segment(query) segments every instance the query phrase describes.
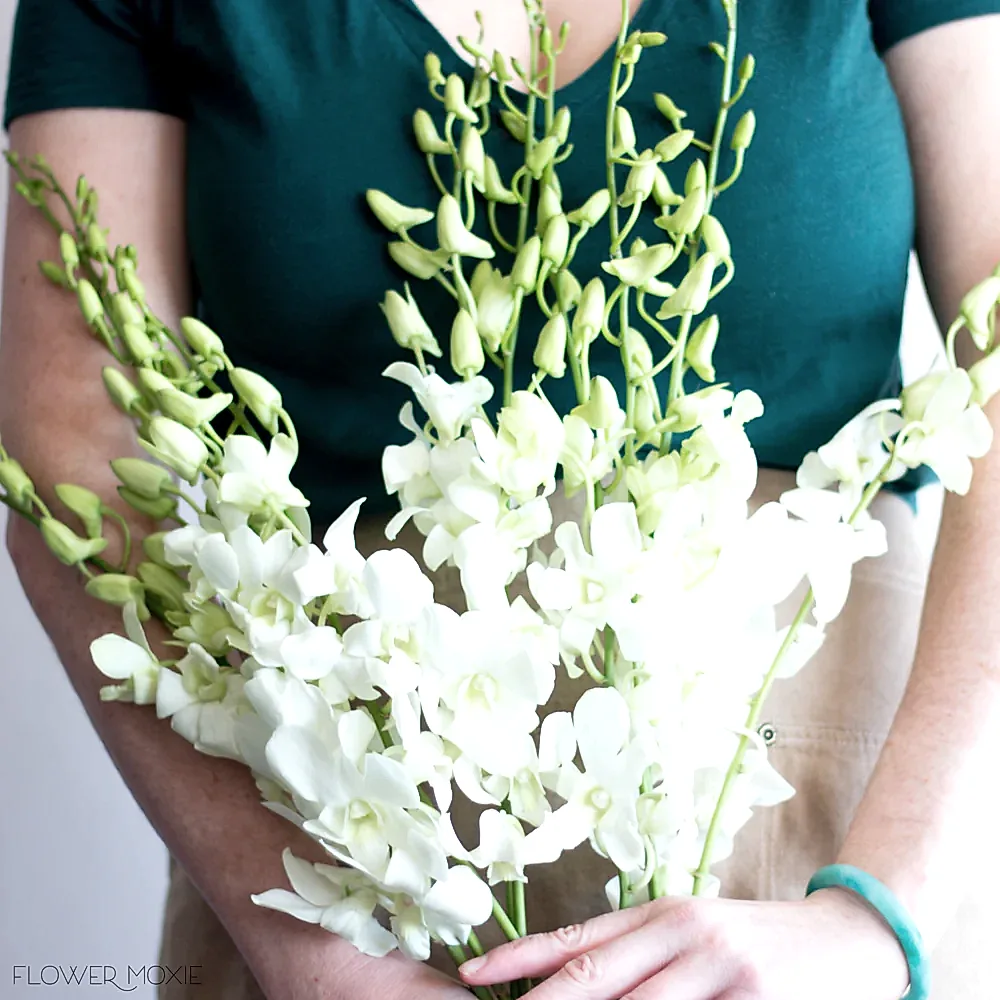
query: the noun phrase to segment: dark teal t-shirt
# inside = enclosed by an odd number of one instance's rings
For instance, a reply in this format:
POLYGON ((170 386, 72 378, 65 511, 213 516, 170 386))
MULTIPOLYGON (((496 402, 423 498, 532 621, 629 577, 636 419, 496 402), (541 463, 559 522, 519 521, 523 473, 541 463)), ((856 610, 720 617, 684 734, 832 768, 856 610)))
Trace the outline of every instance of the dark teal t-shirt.
MULTIPOLYGON (((429 49, 441 55, 446 73, 471 71, 408 0, 21 0, 16 21, 5 122, 33 111, 88 106, 148 109, 182 117, 187 123, 187 225, 190 259, 201 314, 223 336, 235 361, 263 373, 282 390, 303 442, 296 482, 312 500, 315 523, 322 523, 360 494, 385 505, 380 472, 381 447, 407 438, 396 419, 406 391, 379 373, 403 354, 391 338, 377 303, 405 278, 386 255, 387 235, 371 217, 362 197, 367 187, 380 187, 407 204, 434 207, 437 197, 412 138, 410 119, 416 104, 437 108, 426 93, 422 58, 429 49)), ((900 112, 880 57, 893 43, 943 22, 1000 11, 1000 0, 753 0, 740 6, 740 50, 756 55, 758 71, 746 103, 757 111, 758 130, 742 179, 716 206, 734 244, 736 279, 716 302, 724 330, 715 358, 719 379, 760 392, 767 413, 748 427, 762 464, 791 468, 869 402, 899 389, 898 353, 908 257, 915 235, 912 181, 900 112)), ((629 99, 641 148, 655 144, 666 129, 650 98, 665 90, 689 113, 685 124, 707 136, 715 117, 720 65, 705 43, 725 35, 720 0, 643 0, 633 27, 664 30, 671 41, 642 58, 629 99)), ((565 207, 575 207, 603 183, 603 120, 611 56, 558 93, 572 111, 575 154, 560 170, 565 207)), ((416 297, 442 343, 447 343, 452 301, 433 283, 417 283, 416 297)), ((603 227, 584 241, 573 267, 578 276, 597 274, 608 244, 603 227)), ((486 137, 487 148, 509 179, 523 151, 497 126, 486 137)), ((617 355, 597 344, 592 370, 619 378, 617 355)), ((568 377, 549 394, 565 406, 572 386, 568 377)), ((525 384, 530 372, 530 337, 519 377, 525 384)), ((652 226, 638 234, 658 239, 652 226)))

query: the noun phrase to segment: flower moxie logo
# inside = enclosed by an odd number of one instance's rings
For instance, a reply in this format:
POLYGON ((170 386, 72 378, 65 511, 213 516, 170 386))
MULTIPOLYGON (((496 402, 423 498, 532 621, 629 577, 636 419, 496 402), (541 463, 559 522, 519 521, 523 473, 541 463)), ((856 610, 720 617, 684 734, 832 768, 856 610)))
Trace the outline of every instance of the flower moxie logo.
POLYGON ((202 986, 201 965, 146 965, 135 967, 128 965, 124 971, 115 966, 94 964, 80 965, 47 964, 39 967, 31 965, 13 965, 12 970, 12 985, 30 987, 93 986, 113 987, 124 992, 131 992, 142 986, 162 986, 169 983, 175 983, 182 986, 202 986))

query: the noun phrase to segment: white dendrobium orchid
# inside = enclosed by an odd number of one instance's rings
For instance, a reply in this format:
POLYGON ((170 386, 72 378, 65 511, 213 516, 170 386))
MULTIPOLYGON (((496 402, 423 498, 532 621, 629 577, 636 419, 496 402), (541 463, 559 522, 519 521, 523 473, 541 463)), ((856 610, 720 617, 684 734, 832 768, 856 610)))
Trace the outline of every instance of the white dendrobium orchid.
POLYGON ((949 491, 962 495, 968 492, 972 476, 971 458, 979 458, 986 454, 992 444, 993 432, 988 419, 980 406, 971 402, 973 390, 971 379, 964 369, 929 375, 907 388, 903 395, 903 418, 907 423, 904 441, 897 448, 897 458, 912 469, 924 463, 931 468, 949 491))
POLYGON ((617 422, 608 430, 594 431, 583 417, 570 414, 563 418, 564 431, 563 446, 559 459, 564 473, 564 483, 567 496, 572 496, 581 489, 602 481, 612 470, 622 444, 627 435, 624 411, 619 410, 617 422))
POLYGON ((382 957, 398 947, 395 936, 380 925, 374 916, 374 911, 379 902, 378 893, 366 876, 350 869, 320 863, 313 864, 296 857, 286 848, 282 855, 285 870, 294 891, 275 889, 252 895, 251 899, 258 905, 283 912, 309 923, 317 924, 348 941, 364 954, 374 957, 382 957))
POLYGON ((401 382, 411 388, 418 402, 428 415, 442 442, 451 442, 459 437, 473 415, 494 394, 490 381, 481 375, 463 382, 448 383, 431 369, 425 376, 415 365, 403 362, 394 362, 385 369, 383 375, 401 382))
POLYGON ((310 501, 288 479, 297 456, 298 448, 289 436, 278 433, 272 438, 269 449, 265 451, 263 443, 248 435, 232 435, 226 439, 224 456, 220 467, 223 474, 219 487, 219 500, 252 513, 272 514, 283 511, 290 507, 307 507, 310 501))
POLYGON ((843 504, 840 496, 829 491, 799 488, 782 494, 779 502, 800 520, 790 525, 798 534, 799 550, 806 566, 806 572, 815 600, 813 616, 821 625, 830 622, 840 614, 849 593, 853 565, 862 558, 879 556, 887 550, 887 540, 884 525, 868 516, 859 518, 854 526, 843 521, 843 504))
POLYGON ((90 651, 94 663, 103 674, 122 683, 103 687, 100 692, 102 700, 115 700, 131 702, 138 704, 151 704, 155 702, 159 677, 162 671, 160 662, 153 654, 138 618, 135 604, 130 602, 123 607, 123 620, 127 638, 113 633, 101 636, 91 642, 90 651))

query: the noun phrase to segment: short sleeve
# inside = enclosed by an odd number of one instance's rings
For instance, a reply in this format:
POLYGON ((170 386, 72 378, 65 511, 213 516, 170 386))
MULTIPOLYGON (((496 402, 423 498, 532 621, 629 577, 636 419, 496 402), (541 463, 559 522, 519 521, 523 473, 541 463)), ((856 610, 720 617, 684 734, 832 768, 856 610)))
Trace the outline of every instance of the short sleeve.
POLYGON ((875 44, 880 55, 899 42, 918 33, 945 23, 977 16, 1000 13, 1000 0, 869 0, 869 10, 875 44))
POLYGON ((13 119, 29 113, 72 107, 107 107, 150 110, 183 117, 183 101, 171 78, 166 41, 153 0, 20 0, 15 19, 3 123, 5 130, 13 119))

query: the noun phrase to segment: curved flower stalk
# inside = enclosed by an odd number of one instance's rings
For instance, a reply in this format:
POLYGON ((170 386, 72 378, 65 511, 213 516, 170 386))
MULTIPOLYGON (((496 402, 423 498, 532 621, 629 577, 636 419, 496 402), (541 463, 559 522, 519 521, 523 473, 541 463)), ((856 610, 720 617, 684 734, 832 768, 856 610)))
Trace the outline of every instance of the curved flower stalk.
POLYGON ((533 869, 584 843, 619 869, 608 896, 617 907, 672 893, 719 893, 712 866, 727 856, 754 808, 779 804, 795 792, 770 764, 757 725, 774 680, 792 678, 816 652, 847 599, 854 563, 885 551, 885 532, 868 510, 881 487, 924 463, 961 494, 993 437, 981 407, 1000 387, 995 325, 1000 269, 969 293, 947 339, 949 366, 870 406, 801 464, 795 489, 752 512, 758 465, 746 428, 764 412, 760 397, 717 381, 712 352, 722 332, 711 305, 735 272, 720 206, 740 173, 756 127, 751 110, 730 122, 755 73, 752 55, 736 59, 737 2, 723 0, 728 35, 711 47, 720 60, 719 110, 711 137, 698 137, 669 95, 655 95, 666 135, 642 149, 626 104, 636 64, 667 41, 662 34, 629 32, 627 3, 614 55, 606 115, 606 184, 574 209, 564 210, 557 167, 571 152, 569 111, 555 106, 555 63, 567 29, 554 39, 537 0, 525 0, 533 33, 527 68, 465 41, 476 62, 470 85, 427 56, 428 90, 439 114, 417 110, 413 133, 441 196, 436 208, 410 207, 370 190, 369 207, 394 237, 388 252, 412 280, 440 282, 456 301, 451 331, 431 330, 408 283, 382 303, 392 337, 414 356, 384 371, 414 392, 399 417, 412 439, 384 450, 385 490, 401 500, 389 540, 410 520, 424 537, 421 560, 392 547, 364 558, 354 545, 359 499, 313 544, 307 499, 294 484, 296 432, 276 389, 256 373, 233 366, 218 335, 190 317, 173 333, 147 307, 132 247, 109 248, 96 220, 96 194, 82 179, 71 199, 43 161, 8 156, 21 192, 59 232, 61 262, 40 265, 47 278, 77 295, 85 322, 118 363, 103 373, 108 394, 133 421, 151 461, 125 457, 112 463, 124 501, 163 525, 135 554, 125 521, 88 490, 62 483, 56 493, 80 524, 55 519, 19 463, 0 446, 0 500, 38 526, 57 559, 79 568, 91 595, 122 607, 125 636, 101 636, 91 646, 95 664, 110 680, 101 697, 150 705, 200 751, 241 761, 253 772, 264 804, 322 845, 330 865, 283 856, 291 889, 262 889, 254 901, 337 933, 371 956, 397 949, 423 960, 437 941, 459 961, 482 950, 475 929, 493 917, 508 938, 526 934, 525 889, 533 869), (482 142, 494 122, 493 90, 501 124, 524 148, 523 164, 505 180, 482 142), (576 276, 571 269, 578 244, 608 217, 608 252, 600 274, 576 276), (536 308, 542 318, 528 386, 513 384, 522 318, 536 308), (446 565, 459 571, 467 607, 453 610, 435 602, 433 573, 446 565), (157 659, 142 632, 151 615, 169 626, 178 659, 157 659), (613 351, 623 365, 624 395, 591 370, 591 351, 613 351), (577 405, 560 414, 544 395, 545 380, 572 378, 577 405), (964 328, 984 357, 966 372, 955 364, 955 339, 964 328), (453 815, 462 799, 480 808, 478 834, 455 830, 453 815), (102 559, 109 519, 125 534, 120 565, 102 559), (491 416, 487 362, 503 368, 503 405, 491 416), (663 240, 649 246, 631 235, 643 213, 652 214, 663 240), (580 512, 557 523, 556 489, 581 497, 580 512), (551 711, 554 688, 568 682, 577 696, 572 712, 551 711), (808 594, 790 624, 777 608, 804 583, 808 594), (454 382, 434 369, 445 333, 454 382), (409 232, 435 222, 436 240, 419 243, 409 232), (48 205, 58 198, 73 222, 65 230, 48 205), (204 508, 191 501, 180 481, 204 488, 204 508))

